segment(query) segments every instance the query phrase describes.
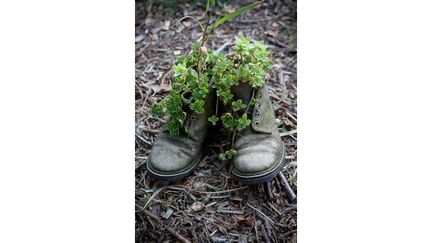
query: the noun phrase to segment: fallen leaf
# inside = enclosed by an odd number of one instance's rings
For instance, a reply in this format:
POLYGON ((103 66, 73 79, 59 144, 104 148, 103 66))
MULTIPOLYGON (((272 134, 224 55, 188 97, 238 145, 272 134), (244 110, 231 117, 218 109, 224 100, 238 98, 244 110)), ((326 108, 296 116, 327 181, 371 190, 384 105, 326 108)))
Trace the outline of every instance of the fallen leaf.
POLYGON ((171 85, 167 84, 163 84, 160 86, 161 90, 161 91, 165 91, 166 92, 167 91, 171 91, 172 88, 171 85))
POLYGON ((154 94, 159 92, 161 90, 161 86, 154 84, 150 86, 153 91, 154 94))
POLYGON ((239 220, 244 221, 242 220, 246 220, 246 218, 242 215, 235 215, 235 217, 239 220))
POLYGON ((162 27, 162 29, 167 30, 169 30, 170 24, 170 20, 166 20, 168 21, 164 21, 164 23, 162 27))
POLYGON ((230 4, 226 6, 225 10, 229 13, 233 13, 236 9, 237 8, 233 5, 230 4))
POLYGON ((192 21, 183 21, 182 24, 186 27, 190 27, 192 25, 192 21))
POLYGON ((154 20, 150 15, 146 17, 144 21, 145 25, 148 26, 152 25, 154 22, 154 20))
POLYGON ((186 27, 182 25, 178 25, 178 29, 177 27, 176 32, 178 33, 182 32, 185 28, 186 27))
POLYGON ((174 211, 170 208, 168 208, 166 212, 162 215, 163 218, 168 219, 174 211))
POLYGON ((152 40, 157 41, 159 40, 159 38, 157 34, 152 34, 151 36, 152 40))
POLYGON ((269 36, 276 37, 278 35, 277 32, 276 32, 272 30, 268 30, 263 33, 269 36))
POLYGON ((144 35, 141 34, 135 37, 135 41, 136 43, 141 41, 144 40, 144 35))
POLYGON ((193 189, 197 190, 201 190, 205 188, 206 187, 206 183, 199 181, 195 181, 192 186, 193 189))
POLYGON ((247 218, 242 215, 235 215, 235 216, 239 221, 243 222, 249 226, 252 226, 253 225, 253 221, 250 217, 248 218, 247 218))
POLYGON ((191 207, 192 210, 196 212, 202 210, 204 208, 204 204, 203 203, 198 201, 199 202, 194 202, 191 207))

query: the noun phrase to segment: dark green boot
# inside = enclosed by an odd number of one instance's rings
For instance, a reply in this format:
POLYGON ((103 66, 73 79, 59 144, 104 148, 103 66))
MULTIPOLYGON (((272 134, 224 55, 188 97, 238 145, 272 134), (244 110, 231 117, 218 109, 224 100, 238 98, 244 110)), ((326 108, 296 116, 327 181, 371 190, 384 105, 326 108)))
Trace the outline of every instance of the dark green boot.
POLYGON ((154 143, 147 162, 147 169, 151 176, 157 179, 168 181, 176 181, 182 179, 192 172, 200 160, 204 141, 206 137, 209 127, 208 117, 214 114, 215 102, 215 97, 214 93, 210 93, 205 104, 205 112, 202 114, 198 114, 192 111, 187 115, 185 127, 177 136, 172 135, 165 129, 159 136, 154 143))
POLYGON ((233 159, 233 168, 232 173, 237 180, 245 184, 257 184, 272 180, 281 169, 284 159, 284 145, 280 137, 276 122, 272 105, 265 87, 259 88, 254 91, 248 84, 242 84, 232 89, 235 99, 242 99, 245 104, 249 104, 252 97, 258 100, 257 105, 251 105, 249 109, 249 118, 252 122, 251 125, 240 131, 236 136, 236 141, 233 148, 237 151, 233 159))

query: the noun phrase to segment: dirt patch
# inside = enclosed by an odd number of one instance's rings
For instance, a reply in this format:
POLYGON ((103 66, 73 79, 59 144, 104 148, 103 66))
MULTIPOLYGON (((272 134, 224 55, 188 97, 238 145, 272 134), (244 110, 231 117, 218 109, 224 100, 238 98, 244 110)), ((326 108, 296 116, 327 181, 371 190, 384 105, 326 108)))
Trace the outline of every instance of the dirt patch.
MULTIPOLYGON (((295 242, 297 229, 297 203, 289 201, 277 180, 272 181, 273 200, 268 200, 261 185, 247 186, 242 185, 233 180, 230 175, 231 163, 218 160, 218 154, 230 145, 226 133, 214 132, 209 133, 210 139, 200 162, 192 175, 174 184, 164 184, 150 178, 145 169, 145 163, 155 138, 165 120, 149 116, 150 107, 153 103, 165 98, 171 87, 171 67, 177 55, 189 52, 193 42, 200 38, 200 27, 191 20, 185 20, 171 29, 168 28, 180 18, 186 15, 192 15, 203 21, 205 6, 199 3, 193 4, 174 2, 170 6, 156 1, 136 2, 136 107, 136 242, 176 242, 185 238, 193 242, 295 242)), ((297 91, 296 18, 295 1, 267 1, 256 8, 219 27, 209 39, 209 47, 216 49, 226 44, 225 51, 229 50, 236 35, 247 35, 256 40, 262 40, 267 44, 272 54, 273 67, 267 76, 266 81, 287 153, 283 172, 293 190, 297 191, 297 136, 296 132, 297 120, 297 91)), ((232 1, 227 5, 218 4, 215 17, 252 1, 232 1)))

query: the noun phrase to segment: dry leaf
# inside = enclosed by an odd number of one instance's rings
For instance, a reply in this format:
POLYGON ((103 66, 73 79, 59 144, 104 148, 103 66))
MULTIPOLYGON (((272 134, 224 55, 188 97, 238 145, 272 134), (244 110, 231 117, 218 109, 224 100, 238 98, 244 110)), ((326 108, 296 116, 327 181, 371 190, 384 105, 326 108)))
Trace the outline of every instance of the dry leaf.
POLYGON ((150 87, 154 94, 159 92, 161 90, 161 86, 154 84, 153 83, 150 87))
POLYGON ((253 220, 249 217, 250 218, 246 218, 242 215, 235 215, 235 216, 239 221, 243 222, 249 226, 253 226, 253 220))
POLYGON ((192 210, 196 212, 202 210, 204 208, 204 204, 200 202, 194 202, 191 207, 192 210))
POLYGON ((152 34, 151 37, 152 40, 157 41, 159 40, 159 38, 157 34, 152 34))
POLYGON ((182 24, 186 27, 190 27, 192 25, 192 21, 183 21, 182 24))
POLYGON ((278 35, 276 31, 270 30, 268 30, 263 33, 269 36, 276 37, 278 35))
POLYGON ((164 23, 162 27, 162 29, 167 30, 169 30, 170 24, 170 20, 166 20, 168 21, 164 21, 164 23))
POLYGON ((167 91, 171 91, 172 88, 171 85, 167 84, 163 84, 160 86, 161 90, 162 91, 166 92, 167 91))
POLYGON ((141 34, 135 37, 135 41, 136 43, 141 41, 144 40, 144 35, 141 34))

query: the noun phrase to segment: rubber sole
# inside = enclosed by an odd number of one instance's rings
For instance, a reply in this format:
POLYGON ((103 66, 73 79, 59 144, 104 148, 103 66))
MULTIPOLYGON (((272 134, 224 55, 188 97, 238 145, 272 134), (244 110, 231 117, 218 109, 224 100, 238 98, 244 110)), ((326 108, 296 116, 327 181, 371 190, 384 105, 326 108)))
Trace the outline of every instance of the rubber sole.
POLYGON ((147 170, 152 178, 163 181, 168 181, 173 182, 178 181, 184 178, 193 172, 193 171, 198 164, 200 160, 201 156, 201 154, 199 154, 196 159, 191 162, 190 166, 189 166, 182 170, 175 172, 170 173, 162 172, 157 170, 152 167, 150 161, 147 162, 147 170))
POLYGON ((285 156, 285 150, 284 148, 283 153, 283 154, 280 161, 279 161, 277 166, 271 171, 268 173, 251 177, 243 177, 240 175, 235 174, 234 172, 232 173, 234 178, 238 181, 243 184, 261 184, 265 182, 273 180, 275 178, 282 168, 283 163, 285 156))

